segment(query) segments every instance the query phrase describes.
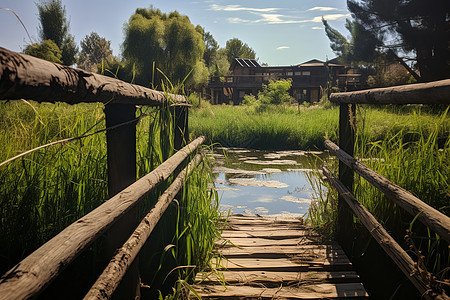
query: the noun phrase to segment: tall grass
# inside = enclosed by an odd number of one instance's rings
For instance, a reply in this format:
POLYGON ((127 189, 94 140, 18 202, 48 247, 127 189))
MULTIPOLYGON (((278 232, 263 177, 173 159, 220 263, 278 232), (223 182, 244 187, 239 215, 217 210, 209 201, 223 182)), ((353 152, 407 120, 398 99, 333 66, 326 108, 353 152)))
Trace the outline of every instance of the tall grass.
MULTIPOLYGON (((107 200, 106 136, 102 133, 74 142, 42 149, 8 164, 0 168, 0 273, 4 272, 74 221, 107 200)), ((175 281, 188 281, 208 260, 217 231, 218 210, 217 195, 207 188, 212 182, 209 164, 205 162, 190 175, 185 187, 155 230, 141 255, 140 264, 143 268, 142 275, 143 283, 151 286, 153 291, 171 292, 175 281), (174 273, 174 278, 167 277, 174 273)), ((13 101, 8 103, 0 102, 0 141, 4 149, 0 154, 0 161, 48 142, 81 135, 97 124, 96 130, 104 128, 103 104, 88 104, 68 105, 13 101)), ((173 144, 173 117, 169 108, 156 108, 140 107, 138 114, 149 114, 137 124, 137 176, 141 177, 155 168, 174 153, 173 144)), ((147 196, 140 206, 140 215, 146 214, 166 187, 172 182, 173 178, 169 180, 147 196)), ((92 249, 94 257, 101 254, 101 239, 99 244, 92 249)))
POLYGON ((192 132, 196 135, 204 135, 209 143, 218 143, 224 146, 244 147, 258 149, 274 149, 278 150, 287 149, 323 149, 323 136, 335 137, 338 120, 337 108, 327 110, 317 107, 302 107, 299 114, 298 107, 270 106, 263 112, 258 113, 252 107, 223 105, 214 107, 203 102, 201 107, 191 112, 190 125, 192 132))
MULTIPOLYGON (((0 168, 0 210, 1 214, 0 227, 0 272, 2 273, 68 225, 94 208, 107 199, 106 164, 106 146, 104 134, 92 136, 77 142, 43 149, 8 164, 0 168)), ((102 117, 101 106, 95 104, 74 106, 58 104, 43 104, 18 102, 2 103, 0 105, 0 142, 4 151, 0 152, 0 161, 50 141, 81 135, 99 121, 102 117)))
MULTIPOLYGON (((421 107, 398 108, 392 107, 359 107, 355 152, 355 156, 363 161, 368 167, 409 191, 422 200, 445 214, 450 215, 450 171, 448 167, 450 162, 450 146, 448 109, 437 113, 421 107), (391 122, 386 122, 387 116, 391 122)), ((364 179, 355 175, 354 195, 364 205, 398 242, 402 246, 416 259, 423 254, 426 269, 440 280, 447 280, 449 276, 448 267, 450 263, 449 245, 439 237, 402 210, 364 179), (412 240, 418 247, 421 254, 412 252, 404 238, 408 228, 412 230, 412 240)), ((379 257, 383 254, 373 242, 369 234, 355 217, 353 221, 354 232, 349 238, 353 240, 353 247, 350 251, 363 277, 373 277, 367 286, 372 286, 375 297, 399 297, 400 293, 407 293, 408 286, 392 280, 381 283, 384 277, 376 272, 383 272, 387 269, 377 269, 375 265, 387 267, 379 257), (381 291, 375 287, 385 284, 387 289, 381 291)), ((312 224, 330 232, 335 228, 337 201, 337 193, 322 193, 317 189, 317 201, 311 206, 308 221, 312 224)), ((318 185, 317 181, 331 189, 328 183, 317 177, 310 179, 318 185)), ((332 169, 337 175, 337 160, 329 160, 332 169)))

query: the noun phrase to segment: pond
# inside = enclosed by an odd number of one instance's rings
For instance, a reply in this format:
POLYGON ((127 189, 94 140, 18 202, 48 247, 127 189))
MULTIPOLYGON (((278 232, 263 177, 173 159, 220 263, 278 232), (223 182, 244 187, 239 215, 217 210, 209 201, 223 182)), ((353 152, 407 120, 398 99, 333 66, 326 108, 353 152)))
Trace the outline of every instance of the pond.
POLYGON ((219 148, 214 150, 215 163, 213 170, 215 187, 219 194, 221 210, 236 214, 254 214, 287 217, 303 217, 307 212, 314 194, 314 191, 307 177, 314 176, 314 166, 325 156, 323 152, 307 151, 266 151, 231 148, 219 148))

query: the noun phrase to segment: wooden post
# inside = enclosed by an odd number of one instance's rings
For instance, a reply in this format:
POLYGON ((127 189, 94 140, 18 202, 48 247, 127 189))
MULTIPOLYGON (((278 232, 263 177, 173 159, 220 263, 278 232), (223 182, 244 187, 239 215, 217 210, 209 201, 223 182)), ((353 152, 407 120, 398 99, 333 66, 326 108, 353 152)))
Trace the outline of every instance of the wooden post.
MULTIPOLYGON (((136 181, 136 123, 132 123, 107 131, 107 152, 108 174, 108 187, 109 199, 136 181)), ((138 223, 138 211, 136 206, 126 214, 109 229, 106 239, 105 260, 108 262, 114 253, 129 237, 134 230, 138 223)), ((135 260, 126 274, 114 295, 114 299, 134 299, 140 296, 138 261, 135 260)), ((134 105, 109 104, 105 106, 106 123, 106 127, 110 127, 130 121, 135 119, 136 110, 134 105)))
MULTIPOLYGON (((340 104, 339 127, 339 147, 353 157, 354 150, 355 136, 354 128, 355 126, 355 104, 340 104)), ((353 233, 352 228, 352 213, 345 201, 340 195, 339 198, 338 203, 337 236, 339 241, 346 252, 349 253, 353 233)), ((349 191, 353 191, 354 175, 352 169, 346 166, 343 162, 339 161, 339 179, 349 191)))
POLYGON ((188 113, 189 105, 185 105, 176 105, 172 106, 172 112, 174 119, 174 146, 175 150, 179 150, 186 145, 189 140, 188 121, 188 113))

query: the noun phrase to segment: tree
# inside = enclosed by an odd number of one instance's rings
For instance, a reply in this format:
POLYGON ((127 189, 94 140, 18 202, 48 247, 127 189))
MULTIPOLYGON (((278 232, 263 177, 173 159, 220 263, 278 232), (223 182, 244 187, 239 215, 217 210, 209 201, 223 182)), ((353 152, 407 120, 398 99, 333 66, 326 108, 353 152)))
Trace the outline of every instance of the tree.
POLYGON ((65 6, 62 5, 61 0, 41 0, 42 2, 36 3, 38 9, 40 25, 39 30, 41 41, 51 40, 62 50, 62 63, 66 65, 72 65, 75 61, 75 57, 78 51, 77 47, 74 41, 74 37, 69 34, 69 23, 67 20, 65 6))
POLYGON ((219 45, 210 32, 204 32, 203 37, 203 39, 205 43, 205 48, 204 57, 205 65, 209 68, 213 66, 215 61, 217 57, 217 52, 219 48, 219 45))
POLYGON ((202 33, 192 25, 188 17, 181 15, 175 11, 168 14, 162 12, 158 9, 151 7, 149 9, 139 8, 131 17, 127 24, 125 24, 125 40, 123 44, 123 56, 127 63, 135 66, 135 78, 137 83, 145 85, 158 85, 164 77, 155 70, 154 66, 162 71, 172 82, 176 84, 181 82, 190 74, 186 82, 187 86, 194 86, 207 81, 207 72, 206 67, 202 60, 205 49, 202 33))
POLYGON ((357 0, 347 0, 347 5, 356 22, 379 41, 378 48, 385 53, 398 58, 400 62, 410 59, 420 71, 420 81, 426 81, 442 79, 450 77, 450 46, 448 42, 450 38, 450 1, 444 0, 425 1, 421 0, 357 0))
POLYGON ((225 50, 225 54, 226 52, 228 62, 231 64, 235 58, 255 59, 256 54, 254 50, 237 38, 229 39, 226 43, 225 50))
POLYGON ((111 41, 104 39, 106 38, 100 37, 96 32, 91 32, 90 35, 86 35, 84 39, 80 43, 81 49, 80 54, 78 60, 78 67, 90 71, 97 71, 97 65, 101 63, 103 59, 104 61, 108 60, 112 55, 111 45, 111 41))
POLYGON ((420 77, 406 63, 390 50, 385 53, 382 49, 382 42, 371 32, 365 29, 362 25, 355 21, 347 20, 345 27, 350 33, 350 40, 348 40, 339 32, 330 26, 326 20, 322 19, 325 29, 326 34, 331 42, 330 46, 335 54, 339 56, 344 62, 351 65, 360 67, 365 79, 370 79, 369 86, 374 87, 403 84, 409 82, 409 75, 402 71, 398 70, 398 63, 402 65, 405 71, 417 79, 420 77), (395 72, 395 79, 389 80, 386 75, 390 75, 394 76, 395 72))
POLYGON ((26 47, 24 51, 24 53, 30 55, 43 59, 57 63, 61 63, 62 54, 60 49, 59 48, 56 44, 56 43, 51 40, 45 40, 41 43, 37 43, 31 44, 26 47))

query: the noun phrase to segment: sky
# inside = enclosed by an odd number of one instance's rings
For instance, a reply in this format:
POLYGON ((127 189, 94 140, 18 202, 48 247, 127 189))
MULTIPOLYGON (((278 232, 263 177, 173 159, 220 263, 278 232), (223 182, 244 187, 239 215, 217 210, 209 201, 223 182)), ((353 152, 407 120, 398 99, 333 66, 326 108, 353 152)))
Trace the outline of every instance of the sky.
MULTIPOLYGON (((259 63, 266 63, 271 66, 294 65, 313 59, 325 60, 334 58, 321 21, 322 15, 331 25, 347 36, 347 32, 344 27, 345 19, 350 17, 345 0, 286 0, 282 1, 250 0, 155 0, 151 1, 133 0, 61 0, 66 9, 66 14, 70 22, 70 31, 78 45, 82 39, 93 31, 110 40, 114 55, 120 56, 122 43, 124 39, 123 27, 137 8, 147 8, 151 5, 167 13, 176 10, 180 13, 189 17, 192 24, 202 26, 213 35, 221 47, 225 46, 227 39, 238 38, 255 50, 259 63)), ((20 52, 30 41, 25 30, 13 13, 5 8, 11 9, 19 16, 29 33, 33 42, 39 42, 38 28, 39 24, 37 7, 34 0, 0 0, 0 39, 0 47, 20 52)))

